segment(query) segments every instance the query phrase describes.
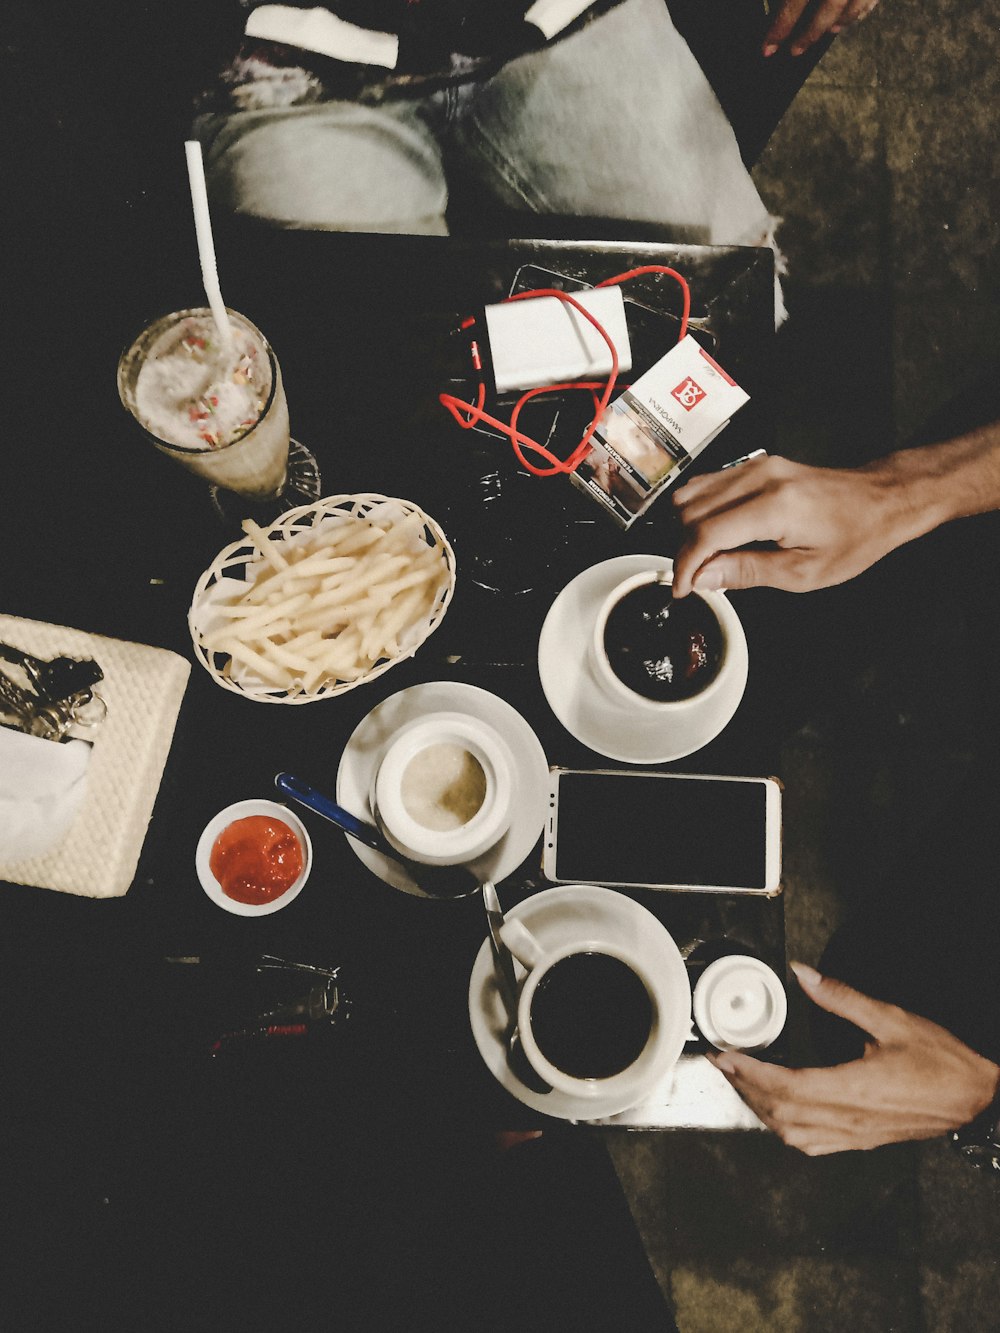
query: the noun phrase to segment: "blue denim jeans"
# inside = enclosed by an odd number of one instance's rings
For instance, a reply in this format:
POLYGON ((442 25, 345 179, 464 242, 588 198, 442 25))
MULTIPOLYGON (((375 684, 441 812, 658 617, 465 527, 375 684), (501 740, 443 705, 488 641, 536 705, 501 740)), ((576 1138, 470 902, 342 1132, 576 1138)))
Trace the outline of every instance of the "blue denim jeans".
POLYGON ((475 206, 561 216, 605 218, 651 225, 703 242, 758 244, 772 235, 773 223, 741 161, 736 139, 701 69, 673 25, 663 0, 629 0, 563 40, 512 60, 494 74, 420 96, 401 96, 373 106, 339 100, 254 108, 201 117, 195 128, 204 146, 213 204, 285 226, 354 231, 447 234, 448 177, 457 170, 472 187, 475 206))

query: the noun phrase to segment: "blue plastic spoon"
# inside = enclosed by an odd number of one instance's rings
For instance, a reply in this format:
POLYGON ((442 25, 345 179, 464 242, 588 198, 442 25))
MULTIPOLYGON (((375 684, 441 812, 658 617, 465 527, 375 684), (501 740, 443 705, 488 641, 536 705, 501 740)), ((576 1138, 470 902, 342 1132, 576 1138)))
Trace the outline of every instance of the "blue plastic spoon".
POLYGON ((294 801, 327 819, 371 849, 402 865, 423 892, 435 898, 462 898, 480 890, 480 878, 465 865, 433 866, 411 860, 389 843, 378 827, 363 820, 347 811, 330 798, 291 774, 280 772, 274 778, 276 788, 294 801))

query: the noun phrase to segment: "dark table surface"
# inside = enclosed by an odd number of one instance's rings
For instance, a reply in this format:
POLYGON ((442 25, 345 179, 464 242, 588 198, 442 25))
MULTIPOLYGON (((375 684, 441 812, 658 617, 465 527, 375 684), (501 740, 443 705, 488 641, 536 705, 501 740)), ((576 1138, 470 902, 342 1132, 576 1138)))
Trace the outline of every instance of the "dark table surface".
MULTIPOLYGON (((369 874, 334 827, 310 819, 316 861, 307 889, 279 914, 250 920, 223 913, 203 894, 194 872, 194 847, 202 827, 224 804, 272 792, 273 773, 285 768, 332 792, 340 752, 357 723, 383 698, 418 681, 467 681, 504 697, 532 723, 553 766, 614 767, 561 729, 542 695, 535 658, 540 627, 554 596, 575 572, 629 551, 673 553, 679 537, 666 499, 625 534, 564 478, 529 479, 517 469, 508 443, 456 428, 436 397, 465 366, 459 318, 508 293, 525 263, 591 282, 643 263, 671 264, 691 282, 693 327, 752 399, 693 468, 705 471, 769 443, 773 271, 770 251, 600 242, 467 242, 268 231, 233 225, 218 230, 219 264, 226 301, 263 328, 281 361, 294 435, 313 449, 322 470, 323 494, 376 490, 413 499, 441 522, 455 545, 459 572, 456 596, 443 625, 411 661, 336 700, 298 708, 260 706, 222 691, 194 666, 135 881, 125 898, 96 902, 18 885, 0 885, 0 981, 12 1051, 31 1070, 27 1085, 40 1097, 87 1071, 87 1086, 162 1089, 165 1068, 175 1080, 217 1078, 210 1041, 261 1008, 252 964, 261 953, 340 968, 351 1022, 290 1047, 247 1050, 227 1062, 234 1079, 321 1091, 348 1111, 481 1115, 503 1124, 538 1119, 496 1087, 473 1047, 466 1004, 469 971, 485 930, 479 901, 429 902, 398 893, 369 874), (517 531, 485 524, 498 497, 517 531)), ((196 577, 234 534, 219 524, 203 484, 149 448, 116 398, 115 367, 120 350, 156 314, 204 302, 190 237, 87 235, 63 246, 28 247, 13 304, 0 606, 5 612, 160 646, 191 657, 185 614, 196 577)), ((750 679, 742 707, 721 736, 673 770, 777 776, 778 749, 798 682, 781 649, 788 625, 767 591, 733 596, 749 638, 750 679)), ((784 971, 783 899, 635 891, 684 946, 696 938, 741 944, 784 971)), ((632 283, 642 356, 675 336, 680 298, 670 278, 632 283)), ((498 888, 506 908, 543 886, 537 850, 498 888)), ((559 439, 572 428, 574 407, 567 407, 559 439)))

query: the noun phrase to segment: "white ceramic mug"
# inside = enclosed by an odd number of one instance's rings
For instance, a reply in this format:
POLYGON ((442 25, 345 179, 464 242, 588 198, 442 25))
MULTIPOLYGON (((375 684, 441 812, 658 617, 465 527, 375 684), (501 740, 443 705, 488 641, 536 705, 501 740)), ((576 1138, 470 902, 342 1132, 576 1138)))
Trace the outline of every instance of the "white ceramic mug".
POLYGON ((730 638, 739 628, 738 616, 724 594, 712 590, 690 595, 701 597, 717 620, 721 630, 723 646, 722 656, 714 677, 701 689, 686 698, 666 701, 654 700, 632 689, 620 679, 611 666, 605 644, 605 633, 609 616, 621 600, 636 589, 654 583, 672 584, 672 570, 647 570, 626 578, 609 593, 598 610, 590 642, 590 660, 597 681, 608 698, 618 703, 663 717, 689 709, 717 693, 735 661, 729 649, 730 638))
POLYGON ((672 1068, 691 1036, 691 990, 679 950, 672 965, 652 969, 636 951, 621 944, 584 936, 547 951, 517 918, 508 917, 501 929, 501 937, 515 958, 527 970, 518 1001, 518 1026, 523 1052, 538 1075, 555 1090, 580 1100, 632 1097, 632 1105, 641 1100, 655 1082, 672 1068), (585 1078, 574 1076, 551 1062, 540 1049, 532 1027, 532 1005, 538 987, 553 967, 564 959, 582 953, 606 954, 625 964, 641 981, 651 1002, 650 1032, 640 1053, 625 1068, 607 1077, 585 1078))
POLYGON ((396 732, 377 768, 370 793, 373 813, 386 838, 409 859, 431 865, 467 864, 496 845, 509 827, 513 785, 512 762, 506 745, 492 727, 467 714, 440 712, 418 719, 396 732))

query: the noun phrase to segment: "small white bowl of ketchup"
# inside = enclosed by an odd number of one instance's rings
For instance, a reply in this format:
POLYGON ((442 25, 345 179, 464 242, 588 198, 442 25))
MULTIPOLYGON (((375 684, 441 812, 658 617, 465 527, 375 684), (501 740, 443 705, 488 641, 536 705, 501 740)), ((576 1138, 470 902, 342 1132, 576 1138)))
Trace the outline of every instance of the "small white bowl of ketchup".
POLYGON ((208 824, 200 837, 196 851, 196 868, 202 886, 209 898, 229 912, 244 916, 261 916, 280 910, 296 897, 305 883, 311 869, 312 851, 308 833, 297 815, 279 803, 263 798, 238 802, 223 809, 208 824))

